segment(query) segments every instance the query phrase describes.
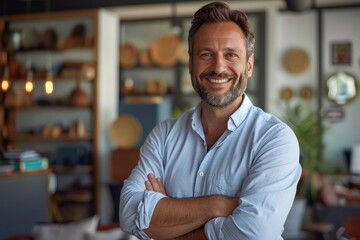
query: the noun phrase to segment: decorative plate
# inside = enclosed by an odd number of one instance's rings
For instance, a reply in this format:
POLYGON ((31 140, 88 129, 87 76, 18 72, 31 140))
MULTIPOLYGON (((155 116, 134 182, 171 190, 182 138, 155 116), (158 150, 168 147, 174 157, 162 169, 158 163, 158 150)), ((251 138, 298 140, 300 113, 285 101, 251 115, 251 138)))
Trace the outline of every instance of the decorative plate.
POLYGON ((280 94, 280 99, 285 100, 283 101, 288 101, 293 98, 294 94, 294 91, 289 87, 283 87, 280 91, 279 96, 280 94))
POLYGON ((138 52, 137 47, 130 43, 126 43, 120 47, 120 54, 119 52, 120 60, 120 66, 126 68, 130 68, 135 66, 138 62, 138 52))
POLYGON ((307 100, 307 99, 311 99, 314 95, 314 92, 312 87, 308 85, 307 85, 300 87, 299 93, 300 97, 307 100))
POLYGON ((285 60, 285 66, 287 70, 293 73, 301 73, 308 69, 309 63, 309 58, 307 53, 305 50, 298 48, 291 48, 286 52, 284 62, 285 60))
POLYGON ((157 38, 153 43, 150 50, 151 59, 154 64, 163 67, 167 67, 174 66, 178 60, 176 50, 181 43, 181 40, 178 35, 174 34, 167 34, 169 35, 164 35, 157 38))
POLYGON ((128 148, 133 147, 137 144, 140 139, 142 135, 142 128, 141 123, 138 121, 139 120, 131 115, 123 114, 118 117, 111 125, 109 131, 110 138, 113 144, 117 147, 128 148))

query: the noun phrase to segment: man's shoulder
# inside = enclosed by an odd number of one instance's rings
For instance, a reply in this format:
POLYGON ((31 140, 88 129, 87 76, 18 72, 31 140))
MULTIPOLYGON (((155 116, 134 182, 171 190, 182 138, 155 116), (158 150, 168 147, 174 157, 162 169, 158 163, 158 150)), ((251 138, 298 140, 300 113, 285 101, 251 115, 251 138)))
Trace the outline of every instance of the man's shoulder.
POLYGON ((270 113, 266 112, 260 108, 253 106, 251 112, 252 117, 254 124, 256 124, 259 128, 267 131, 269 130, 282 132, 283 131, 288 132, 288 131, 292 132, 292 131, 289 126, 276 116, 270 113))

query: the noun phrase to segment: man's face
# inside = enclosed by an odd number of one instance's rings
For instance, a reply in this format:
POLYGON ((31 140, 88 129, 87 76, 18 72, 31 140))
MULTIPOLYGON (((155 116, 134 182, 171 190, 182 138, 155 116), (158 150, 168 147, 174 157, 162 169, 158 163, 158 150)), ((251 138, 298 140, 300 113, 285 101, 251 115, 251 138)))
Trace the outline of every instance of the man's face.
POLYGON ((219 23, 212 23, 202 25, 196 34, 193 41, 193 54, 190 58, 189 68, 193 87, 203 100, 211 106, 220 107, 226 106, 238 99, 240 99, 247 85, 248 77, 251 77, 253 69, 253 56, 251 56, 247 62, 246 55, 246 38, 239 26, 232 22, 223 22, 219 23))

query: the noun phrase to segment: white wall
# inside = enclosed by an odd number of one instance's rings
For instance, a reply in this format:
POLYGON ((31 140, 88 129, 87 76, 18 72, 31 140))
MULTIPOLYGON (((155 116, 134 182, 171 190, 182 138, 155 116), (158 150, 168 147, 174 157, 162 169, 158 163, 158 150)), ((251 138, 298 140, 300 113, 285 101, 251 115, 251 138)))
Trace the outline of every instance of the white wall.
MULTIPOLYGON (((335 71, 347 71, 356 76, 358 85, 360 85, 360 31, 359 27, 360 21, 360 7, 358 8, 336 9, 329 9, 324 11, 324 16, 323 21, 324 25, 324 39, 322 43, 323 51, 323 63, 324 77, 325 77, 335 71), (331 64, 331 54, 330 56, 331 43, 345 41, 351 42, 351 53, 352 57, 350 65, 335 65, 331 64)), ((326 149, 326 157, 329 159, 341 159, 344 148, 349 148, 355 144, 360 144, 360 129, 359 125, 360 113, 360 95, 354 101, 343 107, 345 117, 342 121, 330 124, 330 130, 325 139, 326 149)), ((331 104, 325 97, 323 101, 325 109, 331 106, 331 104)))
POLYGON ((274 47, 276 50, 270 61, 275 61, 277 65, 274 65, 275 71, 273 79, 267 79, 268 97, 269 104, 267 110, 276 115, 282 117, 280 100, 279 96, 280 90, 284 87, 289 87, 294 90, 295 96, 293 97, 298 97, 298 93, 300 88, 305 85, 310 85, 316 92, 318 68, 317 43, 317 31, 317 16, 316 11, 309 11, 301 13, 285 12, 280 12, 277 14, 276 23, 277 30, 276 43, 274 47), (290 48, 300 48, 306 51, 309 57, 309 67, 303 72, 294 74, 288 71, 284 66, 284 56, 290 48))
POLYGON ((97 105, 99 114, 98 119, 98 136, 100 139, 98 143, 100 171, 99 187, 100 195, 100 213, 102 222, 108 222, 111 220, 112 208, 112 204, 107 187, 105 184, 108 180, 108 162, 111 149, 111 145, 108 133, 110 124, 117 118, 118 110, 118 91, 119 87, 118 76, 118 56, 117 52, 119 39, 118 40, 119 22, 119 17, 104 10, 99 11, 99 20, 98 45, 100 50, 98 52, 98 95, 99 93, 97 105))
MULTIPOLYGON (((335 8, 331 9, 323 9, 322 28, 323 28, 322 45, 323 54, 322 59, 323 63, 321 67, 318 64, 318 36, 318 11, 309 11, 301 13, 285 12, 279 12, 277 18, 277 38, 276 43, 277 53, 274 57, 277 63, 277 67, 275 80, 271 79, 267 79, 267 85, 269 89, 268 100, 269 101, 268 110, 274 114, 279 115, 279 92, 282 87, 288 86, 295 90, 295 91, 305 84, 309 84, 313 86, 316 94, 324 94, 324 88, 320 89, 317 88, 318 80, 318 71, 322 71, 323 77, 321 80, 324 84, 326 77, 333 72, 343 70, 352 73, 358 80, 359 85, 360 73, 360 33, 358 25, 360 22, 360 8, 335 8), (284 68, 283 59, 284 54, 289 47, 300 47, 306 50, 309 55, 310 63, 308 70, 300 74, 294 74, 290 73, 284 68), (350 65, 332 65, 330 56, 331 42, 351 41, 352 45, 351 47, 352 61, 350 65)), ((329 129, 324 140, 325 148, 324 159, 332 163, 332 168, 343 168, 343 150, 352 146, 360 143, 360 131, 357 122, 360 116, 360 97, 357 97, 353 102, 341 108, 345 112, 345 117, 340 121, 331 123, 325 120, 325 124, 329 129)), ((327 110, 331 107, 335 107, 324 96, 323 101, 323 110, 327 110)), ((314 107, 316 107, 316 99, 314 99, 314 107)))

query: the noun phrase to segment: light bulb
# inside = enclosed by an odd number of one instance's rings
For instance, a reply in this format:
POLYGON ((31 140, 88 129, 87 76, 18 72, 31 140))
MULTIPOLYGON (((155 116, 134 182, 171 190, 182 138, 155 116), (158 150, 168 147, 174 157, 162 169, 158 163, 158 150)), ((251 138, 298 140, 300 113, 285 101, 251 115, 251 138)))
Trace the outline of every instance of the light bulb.
POLYGON ((5 65, 4 71, 3 78, 1 82, 1 88, 3 92, 5 92, 9 90, 11 82, 10 84, 10 82, 8 76, 9 76, 7 67, 5 65))
POLYGON ((53 90, 53 82, 50 80, 46 80, 45 85, 45 90, 46 94, 52 94, 53 90))
POLYGON ((48 72, 47 77, 45 84, 45 93, 48 94, 52 94, 53 92, 54 87, 53 86, 52 76, 51 72, 48 72))
POLYGON ((10 86, 10 81, 5 77, 4 77, 1 83, 1 88, 3 92, 9 91, 8 90, 10 86))
POLYGON ((31 93, 32 92, 34 87, 33 86, 33 82, 31 81, 27 81, 25 84, 25 90, 27 93, 31 93))
POLYGON ((33 81, 33 76, 31 71, 30 69, 27 73, 27 79, 25 85, 25 90, 27 93, 31 93, 32 92, 34 88, 33 81))

